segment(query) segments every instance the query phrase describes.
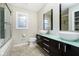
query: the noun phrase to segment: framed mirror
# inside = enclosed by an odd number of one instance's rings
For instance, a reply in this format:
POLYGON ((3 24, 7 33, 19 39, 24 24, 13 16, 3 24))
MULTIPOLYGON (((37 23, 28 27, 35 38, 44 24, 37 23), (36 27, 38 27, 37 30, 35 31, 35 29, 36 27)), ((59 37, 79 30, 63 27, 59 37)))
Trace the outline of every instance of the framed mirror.
POLYGON ((77 3, 63 3, 61 4, 60 5, 60 25, 59 23, 60 27, 60 31, 79 31, 79 4, 77 3))
POLYGON ((53 9, 51 9, 51 10, 43 14, 43 30, 49 30, 47 29, 53 30, 53 9))

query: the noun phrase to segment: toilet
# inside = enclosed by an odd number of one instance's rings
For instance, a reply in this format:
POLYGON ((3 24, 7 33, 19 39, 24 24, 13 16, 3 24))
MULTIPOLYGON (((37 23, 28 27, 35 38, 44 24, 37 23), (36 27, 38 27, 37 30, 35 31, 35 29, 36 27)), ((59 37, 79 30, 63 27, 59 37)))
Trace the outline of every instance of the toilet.
POLYGON ((30 38, 29 39, 28 43, 30 47, 34 47, 36 44, 36 38, 32 37, 30 38))

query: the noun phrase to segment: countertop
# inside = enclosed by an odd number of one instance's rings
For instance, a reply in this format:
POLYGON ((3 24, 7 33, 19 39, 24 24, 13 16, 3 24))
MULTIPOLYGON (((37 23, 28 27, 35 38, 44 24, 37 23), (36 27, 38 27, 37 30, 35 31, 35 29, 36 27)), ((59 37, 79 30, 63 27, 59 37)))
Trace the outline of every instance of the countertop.
POLYGON ((79 40, 75 41, 69 41, 62 39, 58 36, 51 34, 39 34, 39 35, 50 38, 50 39, 54 40, 65 43, 76 47, 79 47, 79 40))

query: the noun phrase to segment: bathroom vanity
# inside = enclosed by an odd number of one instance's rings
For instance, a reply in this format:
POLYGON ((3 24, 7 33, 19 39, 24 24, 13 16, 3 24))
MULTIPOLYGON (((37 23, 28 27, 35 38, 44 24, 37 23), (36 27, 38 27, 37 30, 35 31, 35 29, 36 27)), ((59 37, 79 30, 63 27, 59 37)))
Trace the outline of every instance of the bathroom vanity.
POLYGON ((43 50, 49 55, 52 56, 79 56, 79 40, 77 41, 67 41, 59 38, 61 37, 49 34, 38 34, 36 35, 37 41, 36 40, 37 43, 42 49, 43 50))
MULTIPOLYGON (((70 4, 65 4, 63 3, 59 5, 59 9, 60 13, 59 12, 60 16, 59 14, 60 18, 59 23, 60 28, 59 26, 60 29, 61 30, 58 29, 58 30, 56 30, 57 28, 55 28, 53 24, 53 20, 57 20, 55 19, 53 19, 53 13, 52 13, 51 17, 52 17, 52 19, 50 18, 50 19, 45 16, 47 16, 47 13, 49 16, 49 12, 45 13, 44 17, 43 18, 44 21, 46 20, 46 21, 47 22, 43 22, 44 24, 42 25, 45 25, 45 23, 46 23, 50 24, 50 22, 48 23, 47 20, 46 19, 49 19, 50 20, 51 19, 52 25, 48 27, 47 26, 43 26, 44 28, 43 28, 44 31, 42 32, 40 32, 44 34, 38 34, 36 35, 37 41, 37 43, 48 55, 53 56, 79 56, 79 4, 74 4, 76 3, 70 4), (57 33, 55 34, 60 33, 56 31, 67 31, 65 32, 61 32, 60 35, 47 34, 43 32, 45 31, 46 30, 51 29, 49 27, 53 27, 52 28, 53 32, 55 31, 57 33), (44 29, 46 27, 48 29, 44 29)), ((53 12, 53 8, 52 11, 53 12)), ((57 26, 57 23, 56 24, 57 26)))

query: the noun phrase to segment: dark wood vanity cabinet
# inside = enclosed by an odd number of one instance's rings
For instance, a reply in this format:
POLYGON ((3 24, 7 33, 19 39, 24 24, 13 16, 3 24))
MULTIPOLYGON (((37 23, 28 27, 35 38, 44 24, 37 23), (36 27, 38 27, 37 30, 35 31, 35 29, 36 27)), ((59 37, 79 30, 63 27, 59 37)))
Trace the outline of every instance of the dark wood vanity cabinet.
POLYGON ((36 35, 37 40, 37 44, 42 47, 42 48, 45 52, 51 56, 56 56, 60 55, 59 49, 60 47, 59 46, 59 42, 58 42, 54 40, 40 35, 36 35))
POLYGON ((79 56, 79 48, 65 43, 57 41, 53 39, 48 38, 37 34, 36 36, 37 40, 36 43, 37 41, 37 43, 48 55, 53 56, 79 56))

